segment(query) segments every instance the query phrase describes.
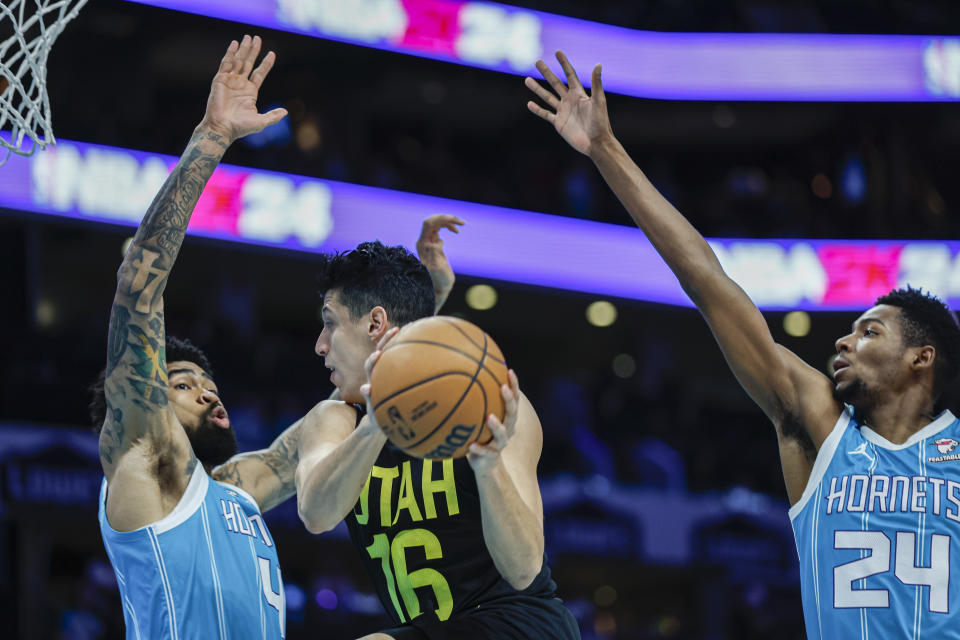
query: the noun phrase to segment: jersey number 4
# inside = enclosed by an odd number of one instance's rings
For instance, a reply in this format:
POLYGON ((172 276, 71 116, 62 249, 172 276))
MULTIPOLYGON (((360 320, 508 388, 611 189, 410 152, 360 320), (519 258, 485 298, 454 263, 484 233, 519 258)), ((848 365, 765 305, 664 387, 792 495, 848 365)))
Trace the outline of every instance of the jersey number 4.
POLYGON ((269 605, 277 611, 280 630, 280 637, 285 639, 285 624, 286 620, 285 599, 285 593, 281 574, 280 567, 276 565, 276 571, 275 575, 277 587, 277 591, 274 591, 270 559, 259 556, 257 558, 259 567, 262 589, 264 597, 269 605))
MULTIPOLYGON (((889 593, 887 589, 865 589, 862 582, 859 589, 854 589, 854 583, 891 570, 891 541, 886 533, 877 531, 834 531, 834 549, 860 549, 870 551, 869 556, 834 567, 834 608, 889 608, 889 593)), ((932 534, 930 542, 930 567, 916 566, 916 533, 897 531, 896 536, 896 552, 894 562, 894 575, 905 585, 929 586, 928 611, 948 614, 949 598, 950 548, 950 535, 932 534)))
POLYGON ((407 622, 397 597, 398 590, 411 620, 422 613, 419 601, 415 592, 416 588, 429 586, 433 589, 437 607, 436 614, 440 621, 448 620, 452 612, 453 604, 452 594, 448 582, 440 572, 431 568, 423 568, 407 573, 406 550, 412 547, 422 547, 427 560, 435 560, 443 557, 439 539, 431 532, 425 529, 412 529, 399 532, 391 543, 385 533, 379 533, 374 536, 373 543, 366 548, 371 558, 380 559, 390 597, 401 621, 407 622))

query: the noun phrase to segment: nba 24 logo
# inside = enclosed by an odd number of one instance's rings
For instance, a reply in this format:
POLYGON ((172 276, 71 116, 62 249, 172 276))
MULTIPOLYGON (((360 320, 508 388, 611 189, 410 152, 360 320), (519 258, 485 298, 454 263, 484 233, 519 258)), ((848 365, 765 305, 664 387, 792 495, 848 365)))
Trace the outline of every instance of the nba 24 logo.
POLYGON ((951 438, 941 438, 934 441, 934 443, 940 453, 944 454, 949 453, 955 450, 959 443, 955 440, 951 438))

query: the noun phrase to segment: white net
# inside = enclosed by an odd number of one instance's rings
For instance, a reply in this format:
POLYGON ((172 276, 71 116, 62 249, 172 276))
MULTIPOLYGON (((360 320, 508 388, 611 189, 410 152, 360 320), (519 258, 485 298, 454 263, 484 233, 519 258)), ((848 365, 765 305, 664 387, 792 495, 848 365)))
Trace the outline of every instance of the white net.
POLYGON ((54 42, 68 22, 76 16, 87 0, 0 0, 0 76, 0 165, 4 164, 12 153, 26 156, 55 142, 52 128, 50 107, 46 86, 46 61, 54 42))

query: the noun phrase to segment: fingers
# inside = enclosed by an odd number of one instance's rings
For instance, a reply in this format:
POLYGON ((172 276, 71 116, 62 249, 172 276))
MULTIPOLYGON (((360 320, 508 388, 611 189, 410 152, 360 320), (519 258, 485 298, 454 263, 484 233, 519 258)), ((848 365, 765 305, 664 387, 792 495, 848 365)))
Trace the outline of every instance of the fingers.
MULTIPOLYGON (((520 394, 518 380, 514 372, 511 369, 508 373, 508 380, 509 384, 501 386, 501 396, 504 402, 505 410, 503 422, 506 426, 508 433, 512 434, 515 427, 518 414, 520 394)), ((490 413, 489 419, 495 419, 495 415, 490 413)))
POLYGON ((232 40, 224 56, 221 61, 219 71, 225 73, 232 73, 236 55, 236 53, 239 47, 239 43, 235 40, 232 40))
POLYGON ((537 81, 530 77, 526 77, 524 81, 526 87, 530 90, 548 105, 555 110, 559 107, 559 99, 552 93, 540 85, 537 81))
POLYGON ((243 67, 241 71, 241 75, 246 78, 249 77, 255 63, 260 53, 262 45, 262 39, 258 36, 254 36, 252 39, 250 51, 248 53, 243 62, 243 67))
POLYGON ((365 383, 361 385, 360 390, 361 395, 365 398, 365 400, 369 402, 370 390, 370 383, 365 383))
POLYGON ((605 100, 605 97, 602 85, 601 76, 601 64, 598 63, 593 69, 591 77, 591 98, 596 98, 601 102, 605 100))
POLYGON ((259 116, 263 124, 262 129, 277 123, 285 117, 288 113, 285 108, 276 108, 259 116))
POLYGON ((233 67, 231 72, 239 74, 242 72, 245 60, 251 49, 253 39, 248 35, 244 35, 235 54, 234 59, 233 67))
POLYGON ((506 446, 512 433, 497 417, 491 414, 488 418, 487 425, 491 432, 493 440, 485 445, 494 448, 500 451, 506 446))
POLYGON ((385 348, 386 344, 399 332, 399 327, 393 327, 384 334, 379 341, 377 345, 377 350, 381 351, 385 348))
POLYGON ((250 79, 259 90, 265 78, 272 68, 277 57, 273 51, 269 51, 263 59, 260 64, 253 72, 250 76, 250 79))
POLYGON ((498 456, 507 444, 510 437, 506 429, 495 416, 491 415, 487 421, 487 427, 490 431, 492 436, 491 440, 484 444, 476 442, 471 443, 468 448, 468 459, 473 458, 475 461, 481 458, 498 456))
POLYGON ((456 216, 445 214, 440 214, 434 216, 437 220, 438 225, 455 233, 459 233, 459 229, 458 227, 467 224, 464 220, 456 216))
POLYGON ((249 79, 259 88, 275 62, 276 56, 274 52, 268 52, 255 71, 253 67, 261 51, 262 43, 260 36, 254 36, 244 35, 239 43, 235 40, 231 42, 221 62, 219 71, 225 73, 235 73, 249 79))
POLYGON ((544 78, 554 90, 561 99, 567 94, 567 88, 563 83, 549 68, 543 60, 537 60, 536 67, 544 78))
POLYGON ((380 350, 376 350, 365 360, 364 367, 366 373, 368 378, 369 378, 373 368, 375 364, 379 358, 382 352, 380 350))
POLYGON ((519 401, 520 394, 519 383, 518 378, 514 370, 510 369, 508 371, 508 378, 509 388, 514 397, 519 401))
POLYGON ((253 62, 260 49, 261 42, 259 36, 251 38, 249 35, 244 35, 236 55, 236 61, 233 72, 239 74, 246 78, 252 69, 253 62))
POLYGON ((528 101, 527 106, 530 111, 541 118, 552 124, 553 124, 556 118, 556 115, 532 101, 528 101))
POLYGON ((573 67, 565 55, 560 49, 556 53, 556 57, 562 68, 567 78, 567 84, 570 89, 582 89, 582 86, 576 73, 573 67))
POLYGON ((467 223, 459 217, 448 214, 435 214, 425 219, 422 224, 421 233, 417 243, 419 251, 431 244, 442 243, 439 236, 439 230, 443 228, 447 229, 455 233, 459 233, 459 226, 467 223))

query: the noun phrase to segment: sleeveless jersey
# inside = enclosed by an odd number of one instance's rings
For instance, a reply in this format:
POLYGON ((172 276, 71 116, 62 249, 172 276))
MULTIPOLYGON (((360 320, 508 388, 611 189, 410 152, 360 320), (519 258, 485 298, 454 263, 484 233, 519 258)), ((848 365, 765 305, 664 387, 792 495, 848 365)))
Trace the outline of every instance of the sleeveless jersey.
POLYGON ((113 530, 106 518, 107 481, 103 481, 100 497, 99 520, 103 541, 117 578, 124 614, 127 640, 178 640, 201 638, 208 640, 277 640, 285 636, 285 597, 275 546, 253 498, 239 488, 212 480, 198 463, 186 490, 174 510, 158 522, 129 532, 113 530))
POLYGON ((504 580, 494 565, 483 538, 479 496, 474 474, 465 458, 434 460, 410 457, 387 441, 378 457, 352 513, 346 516, 347 527, 386 611, 399 625, 424 615, 419 621, 445 621, 461 613, 494 602, 535 598, 554 599, 556 587, 545 558, 540 573, 528 588, 519 592, 504 580))
POLYGON ((808 639, 929 638, 960 640, 960 627, 951 616, 960 610, 960 421, 947 411, 900 445, 893 444, 857 420, 848 406, 818 453, 809 482, 800 500, 790 510, 799 558, 804 613, 808 639))

